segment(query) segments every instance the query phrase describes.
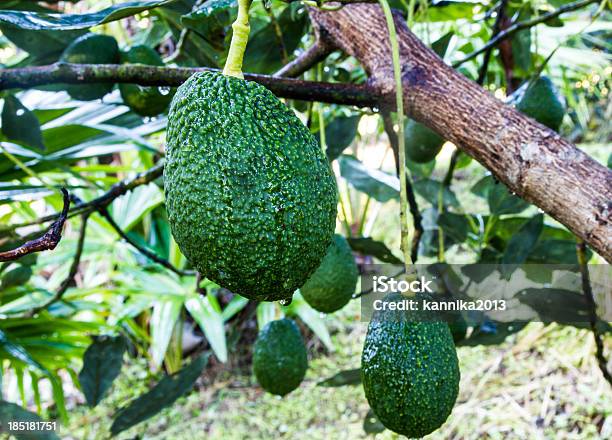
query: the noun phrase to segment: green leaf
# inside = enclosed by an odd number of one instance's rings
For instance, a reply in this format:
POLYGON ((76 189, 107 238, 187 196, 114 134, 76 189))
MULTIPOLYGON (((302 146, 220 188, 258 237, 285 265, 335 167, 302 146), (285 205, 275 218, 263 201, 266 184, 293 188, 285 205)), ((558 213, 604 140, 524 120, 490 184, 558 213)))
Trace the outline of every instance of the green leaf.
POLYGON ((176 323, 183 305, 183 298, 171 297, 167 297, 159 300, 154 306, 150 324, 151 332, 151 354, 153 363, 158 367, 162 364, 176 323))
POLYGON ((447 187, 442 185, 442 183, 438 181, 430 179, 423 179, 414 183, 414 191, 425 199, 433 206, 438 206, 438 200, 440 195, 440 191, 442 191, 442 199, 444 206, 452 206, 457 207, 459 206, 459 202, 454 193, 447 187))
POLYGON ((516 234, 512 236, 509 242, 502 258, 503 272, 508 273, 508 270, 512 271, 516 266, 526 261, 527 257, 534 247, 539 238, 543 228, 544 217, 542 214, 538 214, 526 222, 516 234))
POLYGON ((20 430, 18 431, 9 429, 9 422, 44 422, 44 420, 37 415, 15 404, 6 401, 0 400, 0 431, 11 434, 18 440, 59 440, 59 438, 54 431, 46 431, 41 430, 31 431, 20 430))
POLYGON ((11 25, 21 29, 34 30, 65 30, 86 29, 98 25, 118 20, 127 17, 132 16, 144 11, 172 2, 174 0, 141 0, 120 3, 109 7, 97 12, 82 14, 64 14, 26 11, 4 10, 0 10, 0 23, 11 25))
POLYGON ((335 351, 327 328, 319 312, 315 311, 303 298, 300 293, 295 293, 291 304, 287 308, 287 312, 299 316, 302 321, 310 328, 326 347, 331 352, 335 351))
POLYGON ((470 225, 467 216, 448 212, 442 212, 437 219, 437 223, 443 230, 445 235, 449 236, 455 242, 461 243, 467 240, 470 229, 470 225))
POLYGON ((249 300, 246 298, 239 295, 235 295, 225 307, 222 312, 222 317, 224 321, 228 321, 230 319, 242 310, 248 304, 249 300))
POLYGON ((151 390, 133 401, 126 407, 120 410, 117 414, 111 427, 111 434, 115 435, 153 416, 176 401, 180 397, 189 391, 193 386, 208 362, 209 357, 209 353, 204 353, 174 375, 166 376, 151 390))
POLYGON ((354 188, 370 196, 374 199, 381 202, 386 202, 390 200, 399 198, 399 179, 395 176, 379 170, 367 168, 364 164, 354 157, 346 155, 342 155, 339 159, 340 169, 341 176, 345 178, 354 188))
POLYGON ((0 349, 4 351, 13 358, 18 360, 29 367, 42 373, 49 377, 50 375, 49 371, 33 358, 31 355, 22 345, 12 342, 6 334, 0 329, 0 349))
POLYGON ((431 48, 439 57, 444 58, 450 42, 455 32, 451 31, 442 36, 431 44, 431 48))
POLYGON ((479 196, 487 199, 490 213, 494 215, 513 214, 519 213, 526 209, 529 205, 527 202, 509 192, 505 185, 496 181, 492 175, 488 175, 477 182, 472 188, 471 192, 479 196))
POLYGON ((358 238, 349 237, 347 240, 351 248, 355 251, 365 255, 370 255, 384 262, 394 264, 402 264, 402 261, 396 257, 384 243, 376 241, 370 237, 356 237, 358 238))
POLYGON ((361 384, 361 372, 360 368, 354 369, 341 371, 330 377, 318 383, 317 386, 330 387, 338 387, 348 385, 356 385, 361 384))
POLYGON ((228 357, 226 337, 222 313, 215 298, 210 293, 203 298, 201 295, 188 299, 185 303, 186 308, 198 324, 202 330, 211 347, 219 361, 223 363, 227 362, 228 357))
POLYGON ((21 103, 19 99, 12 95, 8 95, 5 99, 1 117, 2 125, 2 131, 6 138, 13 141, 18 142, 41 151, 45 150, 39 122, 35 115, 21 103))
POLYGON ((7 24, 0 24, 0 29, 5 37, 19 48, 30 54, 35 58, 29 62, 36 64, 40 63, 44 64, 57 61, 65 48, 73 41, 88 31, 84 30, 73 30, 69 31, 53 30, 37 30, 23 29, 7 24))
POLYGON ((377 434, 383 432, 386 428, 375 415, 372 409, 369 409, 367 414, 363 422, 363 428, 365 433, 370 434, 377 434))
POLYGON ((327 156, 330 161, 334 160, 350 145, 357 134, 359 122, 361 118, 361 115, 355 115, 353 116, 339 116, 333 119, 330 123, 325 126, 325 135, 327 146, 327 156))
POLYGON ((103 399, 104 395, 110 387, 115 379, 119 375, 123 361, 123 356, 127 348, 126 339, 121 336, 113 337, 105 336, 95 338, 94 342, 88 347, 83 357, 83 366, 79 374, 78 379, 87 402, 89 406, 93 408, 103 399))
POLYGON ((1 280, 0 285, 3 289, 7 289, 10 287, 23 285, 27 283, 31 277, 33 273, 31 267, 21 265, 17 267, 8 271, 3 274, 1 280))
POLYGON ((258 327, 260 330, 264 328, 266 324, 274 320, 282 318, 285 314, 278 307, 277 303, 273 302, 262 302, 258 304, 256 311, 256 315, 258 327), (277 317, 280 314, 278 318, 277 317))
POLYGON ((114 200, 112 204, 112 215, 114 219, 125 232, 129 231, 141 221, 145 215, 164 202, 164 197, 162 192, 156 184, 152 183, 136 188, 125 195, 114 200))

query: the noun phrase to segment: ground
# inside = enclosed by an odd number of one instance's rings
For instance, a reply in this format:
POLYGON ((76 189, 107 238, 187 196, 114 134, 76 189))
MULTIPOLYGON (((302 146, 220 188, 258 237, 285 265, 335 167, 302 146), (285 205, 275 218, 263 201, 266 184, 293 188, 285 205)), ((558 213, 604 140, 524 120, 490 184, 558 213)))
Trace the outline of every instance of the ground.
MULTIPOLYGON (((597 439, 612 438, 612 393, 597 367, 593 354, 594 344, 590 332, 569 327, 533 323, 502 345, 491 347, 460 347, 459 354, 462 374, 461 389, 457 404, 447 423, 427 439, 597 439)), ((214 384, 199 384, 198 389, 155 417, 120 435, 120 439, 264 439, 276 438, 307 439, 366 438, 362 425, 368 409, 361 386, 326 388, 317 386, 317 382, 342 370, 358 367, 367 324, 357 321, 359 303, 355 300, 341 315, 328 317, 336 350, 332 355, 317 353, 311 361, 306 379, 300 388, 282 399, 265 393, 257 386, 252 375, 228 371, 222 372, 214 384)), ((146 387, 145 365, 132 363, 113 387, 113 393, 93 412, 80 405, 72 412, 70 425, 64 431, 63 438, 86 439, 106 439, 113 411, 146 387)), ((386 430, 374 438, 380 439, 398 438, 386 430)))

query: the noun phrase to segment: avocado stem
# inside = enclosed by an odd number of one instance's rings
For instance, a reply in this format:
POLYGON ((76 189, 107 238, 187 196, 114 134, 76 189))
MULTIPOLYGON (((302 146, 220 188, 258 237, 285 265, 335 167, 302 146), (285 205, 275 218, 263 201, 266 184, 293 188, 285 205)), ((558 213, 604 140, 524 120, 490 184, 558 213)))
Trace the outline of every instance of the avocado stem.
POLYGON ((223 71, 224 75, 236 77, 242 79, 244 78, 242 70, 243 59, 250 31, 249 18, 248 14, 252 0, 238 0, 238 14, 236 19, 232 26, 233 33, 227 59, 223 71))

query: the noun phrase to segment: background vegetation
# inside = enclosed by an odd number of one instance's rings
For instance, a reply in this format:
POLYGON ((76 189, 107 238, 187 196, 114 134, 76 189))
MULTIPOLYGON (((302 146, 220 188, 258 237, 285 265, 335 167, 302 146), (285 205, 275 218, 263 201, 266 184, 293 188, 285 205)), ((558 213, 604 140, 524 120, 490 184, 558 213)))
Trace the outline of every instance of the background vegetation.
MULTIPOLYGON (((273 303, 256 304, 195 276, 170 235, 160 175, 165 143, 166 116, 141 117, 125 106, 117 87, 100 101, 74 101, 61 83, 21 90, 2 89, 0 168, 0 251, 11 249, 43 233, 64 205, 60 187, 68 190, 73 205, 56 249, 0 264, 0 370, 2 398, 0 417, 59 419, 62 438, 107 438, 110 430, 121 438, 200 438, 204 432, 216 438, 331 438, 375 434, 381 428, 370 418, 360 385, 328 388, 317 383, 339 372, 357 368, 366 325, 359 321, 359 300, 331 316, 318 314, 298 295, 288 307, 273 303), (295 317, 308 341, 311 364, 305 385, 282 400, 262 393, 253 380, 249 366, 251 345, 262 324, 282 315, 295 317)), ((599 322, 594 332, 553 323, 511 327, 474 321, 471 336, 459 350, 462 373, 461 394, 451 419, 431 438, 610 438, 612 434, 610 385, 603 378, 611 328, 599 322)), ((158 52, 167 66, 223 67, 236 5, 232 0, 133 1, 128 4, 109 1, 43 2, 13 0, 0 2, 0 61, 5 69, 56 63, 69 42, 88 31, 114 36, 123 50, 142 43, 158 52), (68 13, 62 20, 24 20, 15 11, 68 13)), ((418 262, 579 263, 575 238, 565 228, 508 192, 486 170, 446 143, 433 162, 408 164, 422 223, 418 262)), ((586 2, 583 7, 517 33, 485 63, 480 55, 456 67, 465 75, 481 83, 500 99, 512 101, 520 86, 544 73, 558 86, 569 108, 559 132, 598 160, 611 167, 610 34, 612 30, 605 2, 586 2)), ((377 110, 286 100, 323 144, 333 164, 341 194, 337 231, 348 237, 359 263, 400 261, 397 177, 383 118, 377 110)), ((413 31, 453 65, 491 40, 500 2, 402 0, 390 3, 403 13, 413 31)), ((251 36, 244 71, 271 75, 314 43, 304 3, 272 1, 253 3, 251 36)), ((302 74, 306 80, 363 83, 367 76, 354 59, 336 52, 302 74)), ((564 0, 502 1, 507 26, 567 6, 564 0)), ((610 292, 594 292, 600 307, 611 302, 610 292)), ((590 263, 605 263, 597 254, 581 250, 590 263)))

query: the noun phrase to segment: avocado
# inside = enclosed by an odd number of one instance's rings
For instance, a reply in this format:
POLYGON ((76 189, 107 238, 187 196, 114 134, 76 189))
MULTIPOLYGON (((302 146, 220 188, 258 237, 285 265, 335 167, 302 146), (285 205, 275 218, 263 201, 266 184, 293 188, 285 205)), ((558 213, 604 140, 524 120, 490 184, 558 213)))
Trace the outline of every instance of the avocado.
POLYGON ((166 202, 172 234, 183 253, 202 275, 233 292, 254 300, 271 301, 290 298, 296 289, 302 286, 319 265, 325 254, 334 234, 337 205, 337 187, 329 163, 313 136, 292 111, 262 85, 214 72, 199 72, 190 77, 177 91, 170 106, 167 133, 167 152, 164 171, 166 202))
POLYGON ((358 270, 350 246, 343 236, 336 234, 333 239, 324 258, 318 268, 305 284, 299 290, 308 304, 318 311, 325 313, 332 313, 344 307, 350 300, 355 290, 358 278, 358 270))
POLYGON ((20 266, 8 271, 2 276, 0 284, 1 288, 6 288, 23 285, 23 284, 27 283, 33 274, 32 268, 29 266, 24 266, 20 265, 20 266))
POLYGON ((253 352, 253 367, 254 373, 260 385, 267 391, 273 394, 283 396, 289 393, 298 387, 304 378, 308 364, 306 347, 300 332, 294 321, 289 319, 281 319, 267 323, 259 333, 255 342, 253 352))
MULTIPOLYGON (((172 98, 172 94, 169 89, 165 94, 159 87, 145 87, 135 84, 124 83, 119 85, 120 92, 124 103, 133 111, 142 116, 155 116, 165 111, 169 104, 172 98)), ((156 66, 165 66, 161 57, 154 49, 144 45, 138 45, 131 48, 120 56, 123 63, 136 64, 142 64, 156 66)))
MULTIPOLYGON (((422 437, 439 428, 446 420, 451 412, 458 394, 460 374, 455 347, 448 325, 444 322, 430 319, 423 319, 398 311, 377 311, 369 325, 363 349, 361 370, 363 387, 370 407, 384 426, 393 431, 411 438, 422 437)), ((394 302, 403 298, 398 294, 392 294, 385 297, 384 302, 394 302)))
MULTIPOLYGON (((115 64, 119 62, 120 56, 117 41, 111 36, 89 33, 78 38, 65 49, 60 58, 60 62, 79 64, 115 64)), ((100 83, 98 84, 76 85, 70 85, 66 86, 66 90, 73 99, 87 101, 101 98, 111 91, 114 85, 111 83, 100 83)))
POLYGON ((427 163, 432 161, 440 151, 445 141, 435 132, 422 124, 410 119, 406 122, 404 134, 406 154, 409 159, 417 163, 427 163))
POLYGON ((516 107, 521 112, 553 130, 558 131, 561 125, 565 112, 565 105, 557 89, 550 79, 545 76, 541 76, 529 86, 519 101, 516 107))

